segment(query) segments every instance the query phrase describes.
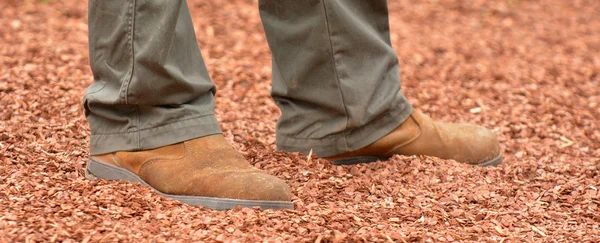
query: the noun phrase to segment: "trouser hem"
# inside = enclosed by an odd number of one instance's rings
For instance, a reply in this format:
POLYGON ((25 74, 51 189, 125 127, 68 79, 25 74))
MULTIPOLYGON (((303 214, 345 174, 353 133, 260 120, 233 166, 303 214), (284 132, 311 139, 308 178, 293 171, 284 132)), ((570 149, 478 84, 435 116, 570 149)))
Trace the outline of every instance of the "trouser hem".
POLYGON ((123 133, 107 134, 92 134, 90 144, 90 155, 96 155, 110 153, 120 151, 135 151, 152 149, 178 143, 189 140, 210 135, 223 133, 215 116, 213 114, 179 121, 153 128, 123 133))
POLYGON ((335 134, 322 138, 315 139, 307 138, 299 138, 282 134, 277 134, 277 149, 288 152, 299 152, 307 154, 312 150, 314 154, 320 157, 327 157, 337 155, 348 152, 357 150, 367 146, 377 141, 386 135, 390 133, 404 122, 411 114, 413 109, 411 104, 407 101, 405 97, 402 97, 402 102, 398 102, 397 107, 384 115, 359 128, 339 134, 335 134))

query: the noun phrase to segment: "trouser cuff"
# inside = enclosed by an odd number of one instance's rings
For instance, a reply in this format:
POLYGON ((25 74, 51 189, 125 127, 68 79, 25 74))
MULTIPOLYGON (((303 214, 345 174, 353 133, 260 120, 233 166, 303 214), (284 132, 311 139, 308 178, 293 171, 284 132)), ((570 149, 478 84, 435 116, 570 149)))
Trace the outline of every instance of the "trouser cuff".
POLYGON ((214 115, 209 115, 183 120, 157 127, 129 132, 124 133, 106 134, 91 134, 90 151, 91 155, 96 155, 110 153, 120 151, 130 151, 147 150, 174 144, 193 139, 210 135, 222 133, 220 126, 214 115))
POLYGON ((411 114, 413 109, 411 104, 403 96, 401 102, 397 102, 397 107, 395 107, 389 112, 384 115, 377 118, 366 125, 346 132, 330 135, 323 138, 314 139, 308 138, 298 138, 291 136, 277 133, 277 149, 289 152, 299 152, 307 154, 312 150, 314 154, 320 157, 328 157, 360 149, 373 143, 390 133, 404 122, 411 114))

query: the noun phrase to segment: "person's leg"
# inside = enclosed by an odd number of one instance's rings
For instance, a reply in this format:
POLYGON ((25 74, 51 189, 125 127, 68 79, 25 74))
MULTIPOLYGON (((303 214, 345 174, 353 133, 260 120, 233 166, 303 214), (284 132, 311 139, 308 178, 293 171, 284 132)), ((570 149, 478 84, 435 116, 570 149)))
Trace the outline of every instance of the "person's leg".
POLYGON ((495 165, 501 162, 500 146, 494 133, 482 127, 465 124, 449 124, 436 122, 420 112, 412 112, 412 107, 400 91, 399 67, 397 57, 390 44, 387 0, 259 0, 260 11, 268 41, 273 55, 273 82, 272 95, 282 112, 277 128, 277 146, 279 150, 308 153, 312 149, 317 156, 331 160, 336 164, 348 164, 370 162, 388 158, 395 154, 412 155, 428 155, 482 166, 495 165))
POLYGON ((273 55, 273 82, 272 95, 283 114, 277 125, 277 149, 307 153, 312 149, 317 156, 329 156, 355 150, 371 144, 396 128, 411 114, 412 107, 400 90, 399 66, 397 56, 390 44, 387 0, 349 0, 345 1, 329 0, 260 0, 260 11, 268 41, 273 55))
POLYGON ((129 151, 151 149, 203 136, 222 133, 213 113, 214 106, 213 95, 216 89, 210 79, 199 49, 189 13, 185 1, 172 0, 167 4, 158 4, 154 1, 110 0, 89 0, 89 30, 90 62, 94 77, 94 82, 88 89, 84 97, 86 115, 91 127, 91 153, 95 155, 117 151, 129 151))
POLYGON ((85 112, 91 127, 91 155, 86 168, 86 176, 90 179, 124 180, 141 183, 158 191, 163 195, 189 204, 221 209, 228 209, 238 206, 270 208, 292 208, 289 186, 282 180, 258 170, 246 162, 243 156, 233 149, 223 137, 218 123, 213 113, 215 88, 210 79, 199 50, 186 0, 89 0, 89 17, 90 61, 95 81, 86 92, 84 99, 85 112))

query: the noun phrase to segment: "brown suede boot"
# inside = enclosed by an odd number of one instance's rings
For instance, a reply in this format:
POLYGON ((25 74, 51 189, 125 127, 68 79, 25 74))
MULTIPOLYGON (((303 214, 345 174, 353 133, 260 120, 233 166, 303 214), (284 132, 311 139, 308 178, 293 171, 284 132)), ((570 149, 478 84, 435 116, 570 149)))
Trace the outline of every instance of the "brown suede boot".
POLYGON ((501 164, 502 158, 499 143, 496 134, 482 127, 466 124, 456 124, 436 122, 421 112, 415 111, 405 122, 389 134, 372 144, 358 150, 326 158, 337 165, 344 165, 373 162, 379 160, 384 160, 394 155, 423 155, 432 156, 444 159, 452 159, 464 163, 481 166, 491 166, 501 164))
POLYGON ((230 209, 237 206, 250 207, 258 206, 264 209, 293 209, 289 186, 283 181, 274 176, 265 173, 247 163, 244 157, 232 148, 223 136, 219 134, 195 139, 155 149, 135 152, 119 152, 95 156, 91 156, 87 165, 86 178, 91 179, 122 180, 140 183, 156 190, 160 195, 177 200, 190 205, 203 206, 220 210, 230 209))

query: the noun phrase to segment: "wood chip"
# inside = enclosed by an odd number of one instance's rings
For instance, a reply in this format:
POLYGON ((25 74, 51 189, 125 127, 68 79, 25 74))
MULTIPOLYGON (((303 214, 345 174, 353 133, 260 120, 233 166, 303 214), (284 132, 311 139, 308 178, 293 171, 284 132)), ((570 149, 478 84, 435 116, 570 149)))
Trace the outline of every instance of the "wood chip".
POLYGON ((544 237, 548 236, 542 231, 536 227, 534 226, 532 226, 532 230, 544 237))

